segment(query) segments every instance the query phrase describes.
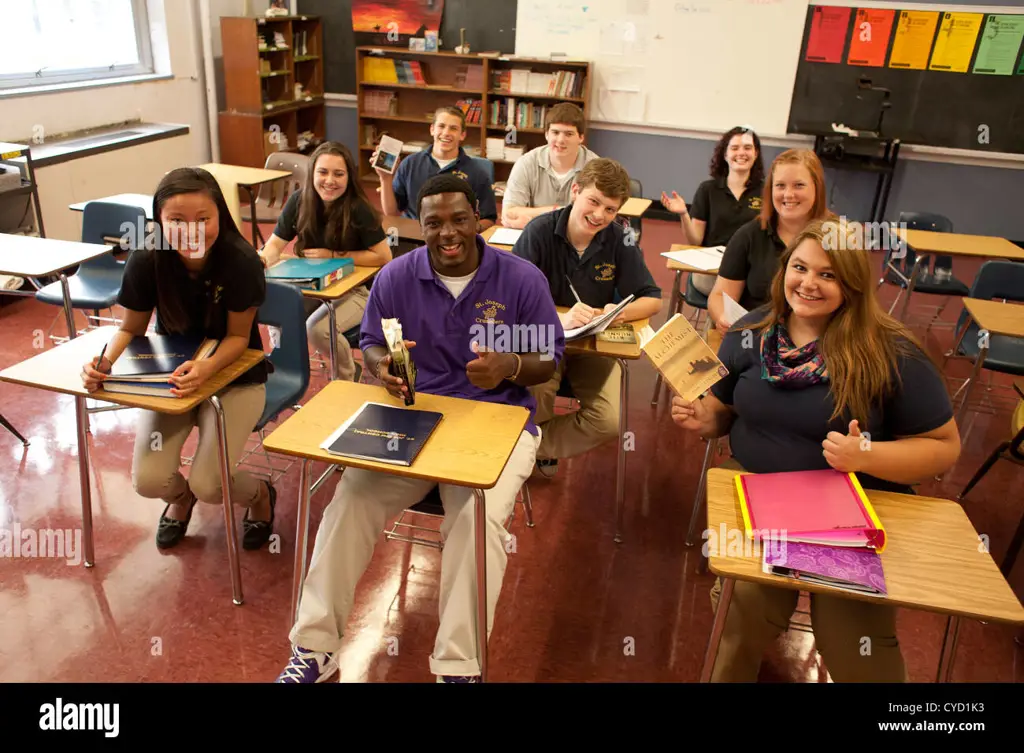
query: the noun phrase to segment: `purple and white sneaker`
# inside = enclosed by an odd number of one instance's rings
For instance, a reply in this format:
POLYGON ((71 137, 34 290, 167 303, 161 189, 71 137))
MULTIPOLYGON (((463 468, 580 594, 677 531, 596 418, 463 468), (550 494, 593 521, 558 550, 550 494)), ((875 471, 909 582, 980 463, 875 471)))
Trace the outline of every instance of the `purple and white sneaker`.
POLYGON ((294 646, 291 658, 285 668, 275 682, 280 683, 318 683, 326 681, 339 671, 339 667, 336 656, 332 653, 310 651, 299 646, 294 646))

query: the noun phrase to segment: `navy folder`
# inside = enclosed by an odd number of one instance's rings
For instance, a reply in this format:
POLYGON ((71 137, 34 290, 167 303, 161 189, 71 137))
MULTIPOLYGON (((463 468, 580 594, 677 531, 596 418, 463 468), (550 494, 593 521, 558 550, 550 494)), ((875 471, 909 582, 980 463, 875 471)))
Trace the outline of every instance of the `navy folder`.
POLYGON ((411 465, 443 418, 442 413, 371 402, 367 402, 344 424, 319 446, 327 452, 334 455, 405 466, 411 465))
POLYGON ((179 335, 151 335, 137 336, 132 339, 113 365, 107 381, 137 382, 164 381, 181 365, 190 360, 199 360, 213 354, 220 341, 199 336, 179 335))

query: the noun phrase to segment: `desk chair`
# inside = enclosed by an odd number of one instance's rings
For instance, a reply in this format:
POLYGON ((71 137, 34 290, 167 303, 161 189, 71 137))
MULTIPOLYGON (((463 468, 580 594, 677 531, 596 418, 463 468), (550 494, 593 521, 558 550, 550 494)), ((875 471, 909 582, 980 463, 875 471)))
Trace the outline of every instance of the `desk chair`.
MULTIPOLYGON (((886 250, 883 265, 883 275, 878 284, 878 289, 887 282, 900 288, 889 310, 891 315, 905 290, 906 296, 899 318, 907 324, 907 314, 912 293, 921 293, 946 297, 941 305, 926 307, 935 310, 925 331, 934 326, 951 297, 965 297, 968 293, 967 285, 952 275, 952 257, 947 255, 936 255, 930 272, 928 268, 931 253, 919 256, 907 243, 906 256, 894 265, 892 256, 893 249, 886 250)), ((949 219, 941 215, 925 213, 905 212, 899 215, 899 224, 913 230, 953 233, 953 224, 949 219)))
MULTIPOLYGON (((97 326, 99 322, 119 323, 117 319, 99 316, 102 309, 112 310, 120 291, 125 263, 117 260, 111 252, 80 264, 77 271, 67 277, 72 308, 92 311, 92 315, 86 314, 87 330, 97 326)), ((136 229, 129 237, 138 232, 144 232, 148 225, 143 208, 108 202, 91 201, 84 208, 81 242, 85 243, 104 244, 104 237, 123 238, 126 234, 123 228, 125 224, 136 229)), ((44 286, 35 293, 36 300, 63 309, 64 299, 61 283, 57 281, 44 286)), ((62 342, 76 336, 77 332, 69 332, 67 338, 48 335, 53 342, 62 342)), ((51 333, 57 321, 64 317, 63 310, 57 316, 50 328, 51 333)), ((136 238, 136 243, 141 244, 145 238, 136 238)))
POLYGON ((243 221, 261 223, 276 223, 285 205, 292 194, 301 191, 306 184, 311 167, 308 155, 290 152, 274 152, 267 157, 264 169, 290 171, 291 177, 260 185, 255 200, 255 220, 253 216, 253 210, 248 203, 240 209, 243 221))
MULTIPOLYGON (((988 260, 982 264, 969 292, 969 298, 1024 302, 1024 264, 1005 260, 988 260)), ((989 335, 988 349, 981 367, 989 371, 1024 376, 1024 339, 1000 335, 989 335)), ((973 320, 967 325, 970 315, 965 308, 961 313, 955 325, 958 336, 952 349, 944 356, 943 370, 950 359, 965 359, 975 363, 981 350, 978 324, 973 320)), ((964 391, 963 406, 966 406, 973 386, 969 377, 957 390, 953 397, 954 404, 960 392, 964 391)), ((988 384, 991 390, 991 373, 988 384)))

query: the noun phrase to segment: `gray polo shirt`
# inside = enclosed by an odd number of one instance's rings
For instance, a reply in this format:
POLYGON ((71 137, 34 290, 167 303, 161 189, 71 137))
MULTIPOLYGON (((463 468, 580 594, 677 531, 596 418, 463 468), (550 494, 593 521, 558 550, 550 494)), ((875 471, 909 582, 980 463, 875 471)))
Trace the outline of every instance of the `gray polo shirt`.
POLYGON ((550 147, 546 144, 542 147, 533 149, 527 152, 513 164, 502 200, 503 206, 516 207, 532 207, 556 205, 565 206, 571 202, 571 187, 573 179, 588 162, 598 158, 597 154, 581 145, 575 164, 566 176, 560 179, 555 176, 549 161, 550 147))

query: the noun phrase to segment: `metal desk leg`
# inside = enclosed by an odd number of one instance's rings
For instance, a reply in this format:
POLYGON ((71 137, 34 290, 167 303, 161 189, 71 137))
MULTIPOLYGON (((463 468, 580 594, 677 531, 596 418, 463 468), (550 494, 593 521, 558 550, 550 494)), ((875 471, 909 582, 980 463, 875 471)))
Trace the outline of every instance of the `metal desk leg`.
POLYGON ((22 442, 24 446, 28 446, 29 444, 28 440, 0 413, 0 425, 1 425, 13 434, 22 442))
POLYGON ((311 491, 309 483, 310 470, 313 460, 303 459, 300 464, 299 477, 299 497, 297 513, 295 561, 294 559, 291 610, 293 622, 297 622, 300 597, 306 571, 307 553, 311 491))
POLYGON ((950 683, 952 675, 952 670, 956 652, 960 621, 960 617, 950 615, 947 619, 947 624, 940 653, 940 661, 936 679, 936 683, 950 683))
MULTIPOLYGON (((681 284, 682 270, 676 270, 675 275, 668 313, 666 321, 671 318, 679 309, 681 305, 681 284)), ((651 401, 652 406, 657 405, 660 395, 663 382, 663 378, 658 371, 653 395, 651 401)))
POLYGON ((712 457, 717 447, 718 438, 712 438, 707 440, 707 446, 703 463, 697 486, 697 490, 691 515, 691 519, 685 543, 687 547, 692 547, 693 537, 706 490, 706 478, 712 457))
POLYGON ((259 230, 259 225, 256 214, 256 199, 251 185, 244 185, 239 186, 245 190, 249 198, 251 222, 252 226, 252 240, 254 248, 259 249, 262 236, 259 230))
POLYGON ((628 421, 628 390, 629 382, 627 361, 620 358, 618 362, 621 370, 620 385, 620 404, 618 449, 616 479, 616 528, 614 540, 617 544, 623 542, 624 494, 626 462, 625 438, 628 421))
POLYGON ((339 380, 337 361, 337 334, 336 313, 334 301, 325 301, 328 311, 329 328, 330 338, 329 346, 331 362, 331 370, 332 380, 339 380))
POLYGON ((981 338, 978 354, 975 361, 973 369, 965 388, 962 404, 956 418, 957 426, 960 431, 962 431, 964 418, 968 409, 969 399, 973 386, 977 382, 980 372, 987 357, 987 353, 989 349, 989 345, 986 338, 981 338))
POLYGON ((734 580, 730 578, 723 578, 721 592, 709 641, 701 674, 700 682, 705 683, 710 682, 720 643, 724 629, 734 587, 734 580))
POLYGON ((475 500, 475 551, 477 567, 477 639, 478 659, 481 671, 481 682, 487 682, 488 668, 487 645, 488 641, 487 598, 487 568, 486 564, 487 546, 486 537, 487 523, 484 491, 478 489, 473 489, 475 500))
POLYGON ((220 464, 222 487, 222 502, 224 509, 225 531, 232 582, 233 594, 233 604, 238 605, 244 604, 242 589, 239 562, 237 534, 230 492, 231 476, 228 460, 228 454, 225 419, 222 404, 217 396, 213 395, 209 399, 217 415, 218 451, 220 464))

